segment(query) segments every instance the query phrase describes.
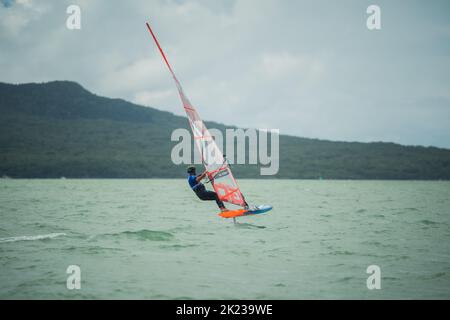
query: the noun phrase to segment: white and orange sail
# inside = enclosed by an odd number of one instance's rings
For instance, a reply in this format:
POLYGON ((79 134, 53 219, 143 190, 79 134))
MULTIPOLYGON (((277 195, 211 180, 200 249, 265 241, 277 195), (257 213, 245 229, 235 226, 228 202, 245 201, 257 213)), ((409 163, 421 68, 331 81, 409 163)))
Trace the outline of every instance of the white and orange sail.
POLYGON ((210 181, 220 200, 246 208, 247 204, 244 198, 227 162, 207 128, 194 107, 184 93, 184 92, 158 41, 149 24, 146 23, 147 27, 157 46, 175 82, 185 111, 187 115, 194 139, 200 153, 210 181))

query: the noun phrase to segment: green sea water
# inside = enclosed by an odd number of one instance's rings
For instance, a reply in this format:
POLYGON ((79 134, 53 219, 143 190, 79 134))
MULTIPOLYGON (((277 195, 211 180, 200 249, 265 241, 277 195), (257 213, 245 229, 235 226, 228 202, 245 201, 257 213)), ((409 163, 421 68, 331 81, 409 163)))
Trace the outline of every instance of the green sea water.
POLYGON ((0 299, 297 299, 391 299, 450 299, 450 182, 382 181, 240 180, 240 186, 250 204, 272 204, 274 208, 269 214, 239 218, 235 226, 232 221, 218 217, 215 203, 198 201, 184 180, 20 180, 0 179, 0 299), (378 265, 381 271, 381 289, 369 290, 365 284, 369 276, 366 272, 368 265, 378 265), (69 276, 66 272, 69 265, 78 265, 81 271, 81 289, 69 290, 65 284, 69 276))

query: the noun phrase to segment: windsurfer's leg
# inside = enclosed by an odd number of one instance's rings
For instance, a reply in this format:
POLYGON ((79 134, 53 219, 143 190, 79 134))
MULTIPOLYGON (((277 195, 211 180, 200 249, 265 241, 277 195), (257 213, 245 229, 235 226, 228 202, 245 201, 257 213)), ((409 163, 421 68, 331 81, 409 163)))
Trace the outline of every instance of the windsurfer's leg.
POLYGON ((221 201, 216 193, 212 191, 204 191, 202 192, 198 192, 197 195, 201 200, 215 200, 217 204, 220 209, 224 209, 225 207, 222 201, 221 201))
POLYGON ((223 204, 222 200, 220 200, 218 195, 216 195, 218 194, 212 191, 207 191, 210 192, 211 192, 211 196, 213 196, 216 201, 217 205, 218 206, 220 210, 224 210, 225 209, 225 205, 223 204))
POLYGON ((216 203, 220 209, 225 209, 225 205, 224 204, 219 198, 217 194, 218 193, 213 192, 215 196, 215 199, 216 203))

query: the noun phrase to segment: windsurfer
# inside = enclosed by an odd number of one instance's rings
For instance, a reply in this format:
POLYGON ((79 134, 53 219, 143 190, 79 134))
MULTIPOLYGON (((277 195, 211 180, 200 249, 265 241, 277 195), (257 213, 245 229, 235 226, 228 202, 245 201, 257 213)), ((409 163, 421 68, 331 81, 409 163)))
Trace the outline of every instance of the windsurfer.
POLYGON ((215 200, 218 206, 222 212, 229 211, 225 207, 223 202, 219 198, 216 192, 206 190, 204 184, 200 181, 207 175, 207 171, 206 171, 199 175, 196 174, 196 168, 192 166, 187 169, 188 177, 188 183, 199 199, 204 200, 215 200))

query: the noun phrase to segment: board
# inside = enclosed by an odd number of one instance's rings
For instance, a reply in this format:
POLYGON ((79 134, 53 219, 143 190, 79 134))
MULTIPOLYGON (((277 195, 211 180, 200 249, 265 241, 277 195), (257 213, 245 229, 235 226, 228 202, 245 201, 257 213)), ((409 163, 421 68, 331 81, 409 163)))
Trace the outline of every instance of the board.
POLYGON ((232 210, 224 212, 219 213, 219 217, 220 216, 224 218, 233 218, 243 216, 253 215, 265 213, 271 210, 273 206, 267 205, 260 205, 250 209, 244 209, 232 210))

